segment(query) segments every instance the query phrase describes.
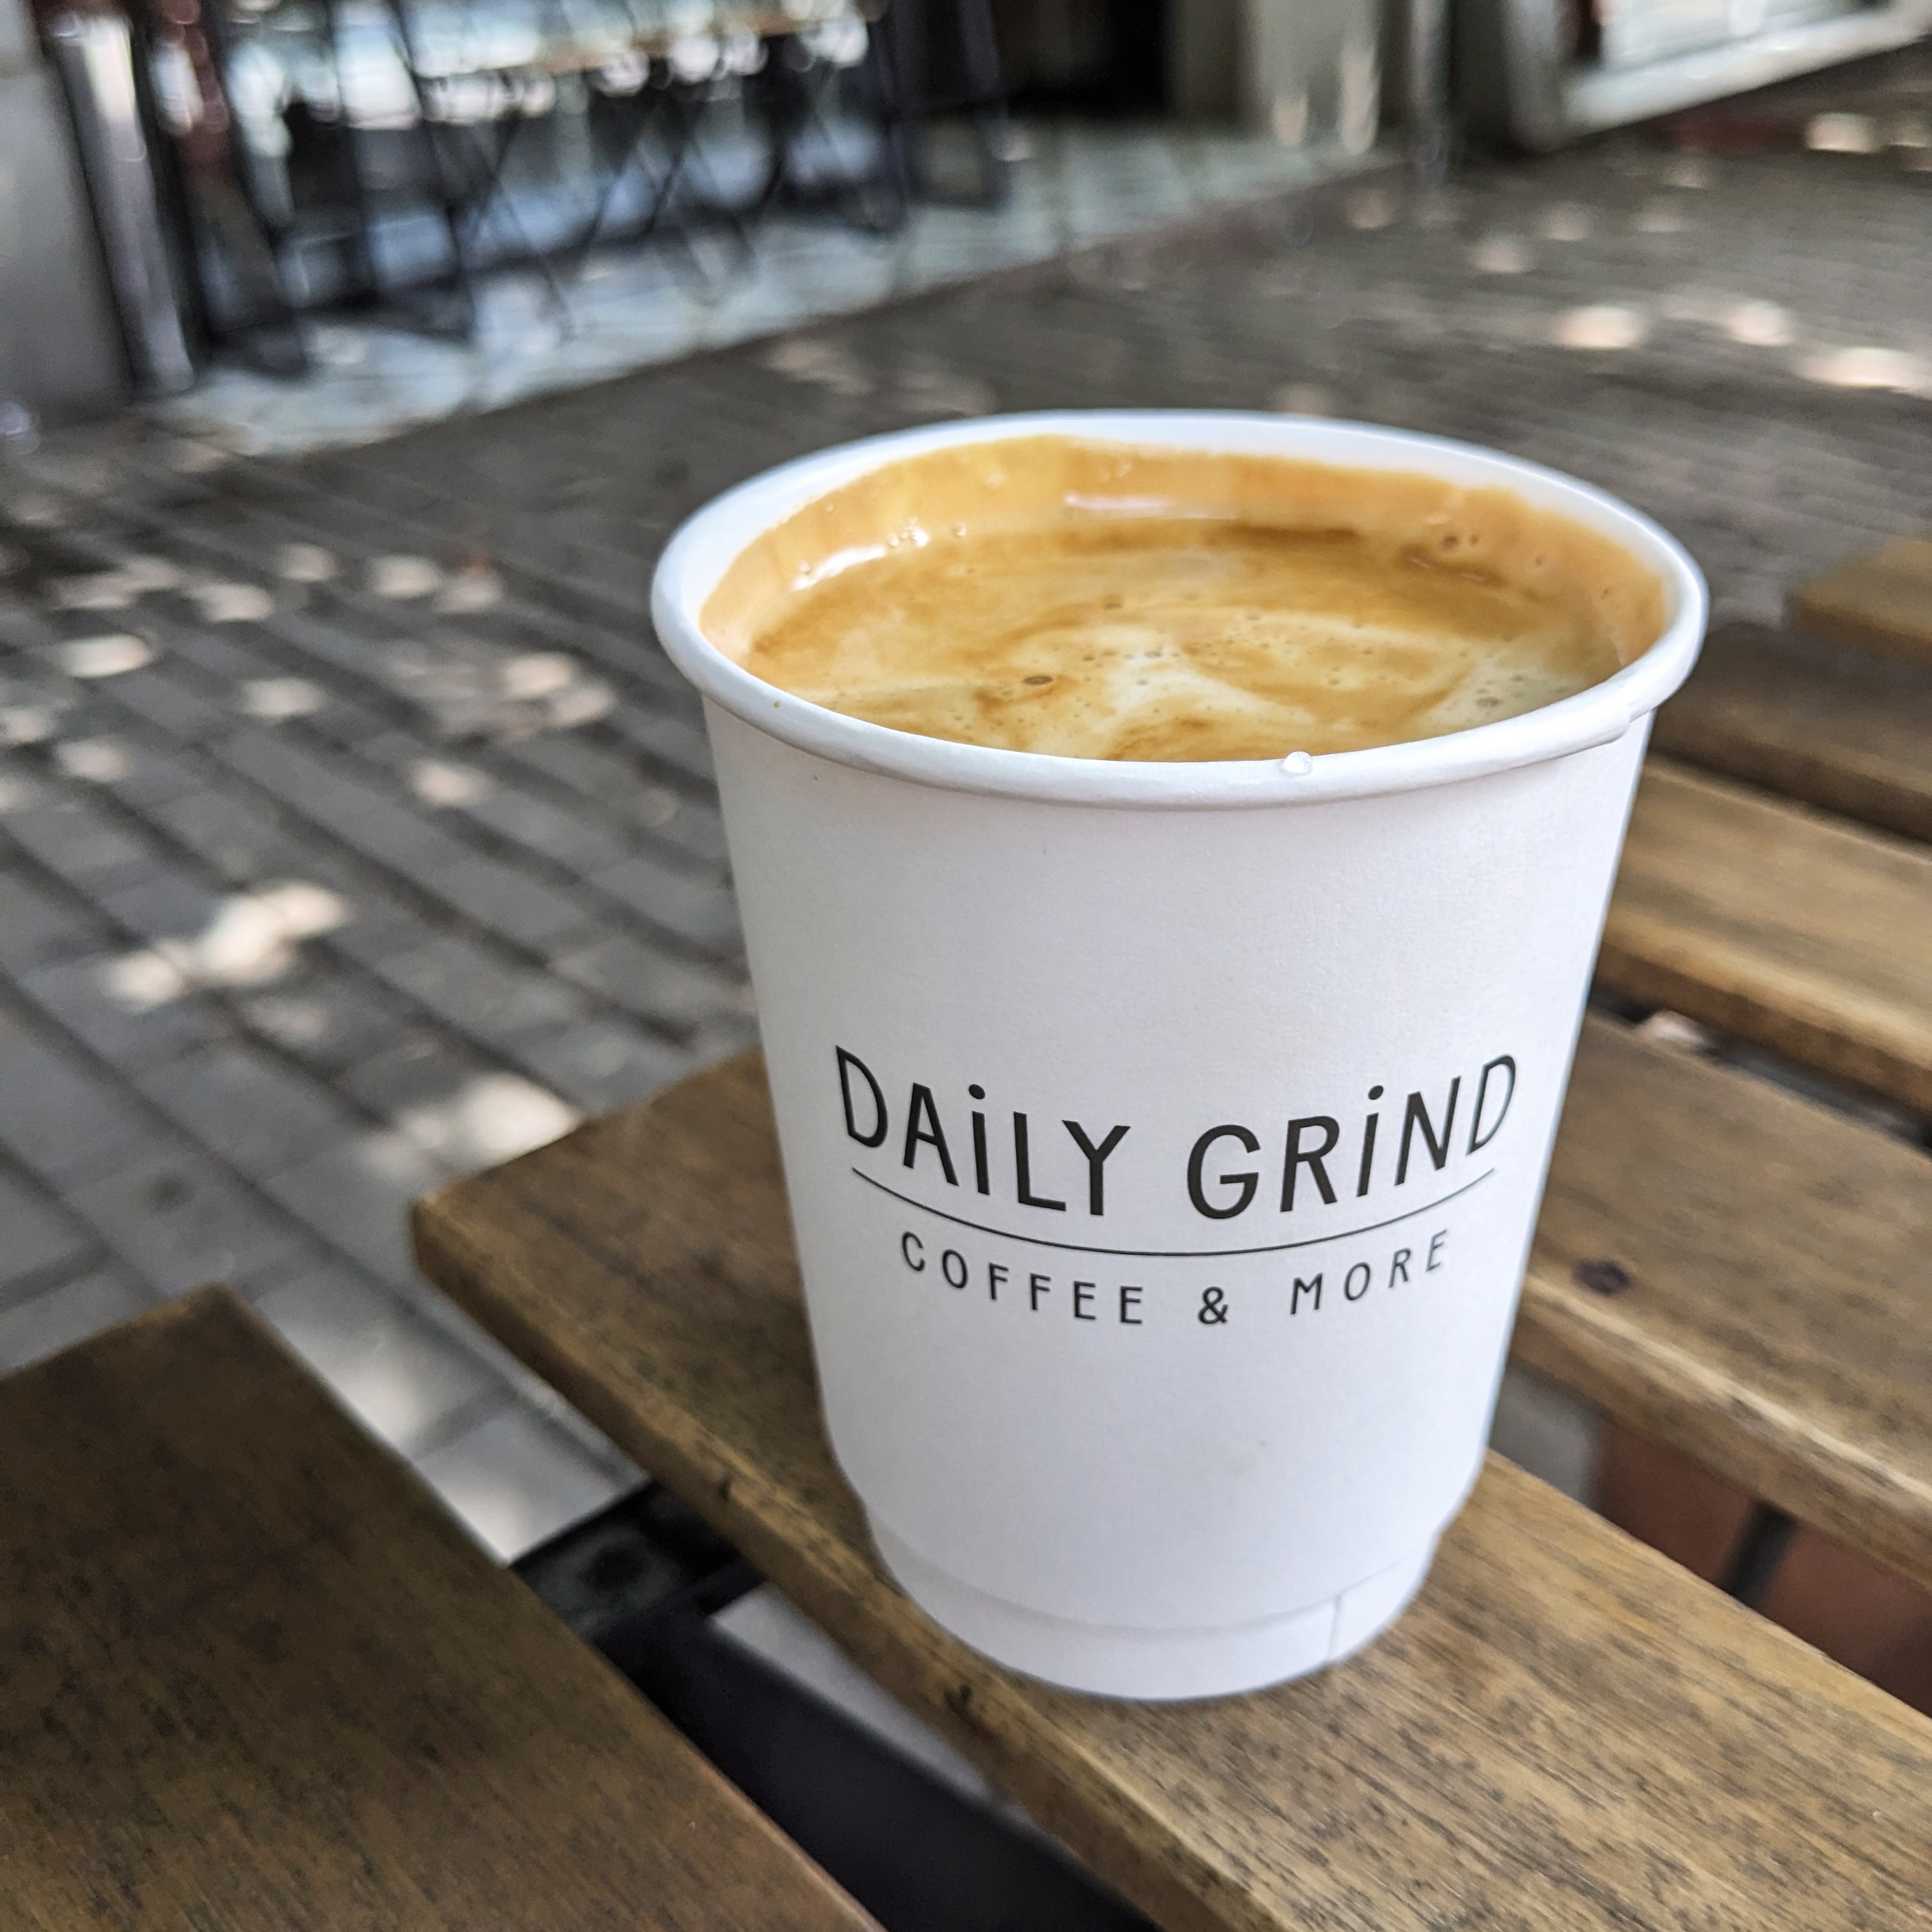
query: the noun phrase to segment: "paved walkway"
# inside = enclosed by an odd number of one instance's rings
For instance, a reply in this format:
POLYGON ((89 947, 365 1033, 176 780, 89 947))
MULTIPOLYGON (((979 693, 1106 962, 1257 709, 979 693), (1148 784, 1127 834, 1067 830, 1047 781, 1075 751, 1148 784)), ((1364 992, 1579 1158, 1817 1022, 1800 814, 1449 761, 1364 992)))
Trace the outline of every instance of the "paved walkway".
POLYGON ((1156 246, 1135 244, 350 453, 277 465, 125 422, 61 437, 0 482, 0 1367, 212 1276, 231 1279, 500 1552, 513 1553, 626 1480, 622 1461, 436 1299, 410 1268, 402 1215, 412 1196, 737 1048, 753 1031, 698 709, 649 639, 642 613, 651 557, 677 518, 724 484, 797 450, 924 418, 1050 404, 1132 403, 1330 410, 1481 440, 1571 469, 1625 494, 1684 535, 1710 572, 1720 610, 1769 616, 1794 576, 1924 520, 1932 496, 1932 316, 1923 300, 1932 177, 1905 166, 1920 150, 1694 157, 1634 136, 1544 163, 1481 172, 1429 197, 1360 187, 1312 230, 1294 212, 1156 246))

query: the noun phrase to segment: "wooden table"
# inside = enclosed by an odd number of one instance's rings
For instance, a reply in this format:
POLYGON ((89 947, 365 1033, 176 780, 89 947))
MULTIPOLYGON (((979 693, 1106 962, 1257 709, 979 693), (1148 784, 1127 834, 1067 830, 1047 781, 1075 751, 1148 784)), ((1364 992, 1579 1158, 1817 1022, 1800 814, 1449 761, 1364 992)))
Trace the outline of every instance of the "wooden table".
POLYGON ((718 1774, 623 1681, 472 1544, 406 1470, 363 1436, 239 1304, 214 1291, 188 1298, 0 1382, 0 1925, 22 1932, 635 1932, 652 1926, 690 1932, 858 1932, 874 1923, 718 1774))
MULTIPOLYGON (((1932 1725, 1556 1493, 1493 1458, 1414 1610, 1365 1654, 1317 1678, 1246 1700, 1154 1708, 1082 1700, 1005 1673, 937 1630, 885 1579, 820 1435, 769 1109, 759 1065, 747 1057, 419 1205, 417 1249, 430 1276, 738 1544, 868 1669, 939 1726, 1161 1924, 1173 1928, 1740 1928, 1757 1932, 1932 1927, 1932 1725)), ((1734 628, 1660 722, 1605 936, 1604 980, 1786 1059, 1870 1104, 1837 1109, 1597 1017, 1586 1027, 1526 1288, 1516 1352, 1606 1410, 1907 1576, 1932 1585, 1932 1159, 1884 1123, 1932 1109, 1932 664, 1734 628)))
POLYGON ((1132 1900, 1169 1928, 1751 1928, 1753 1932, 1932 1925, 1932 1726, 1530 1478, 1493 1460, 1415 1608, 1367 1654, 1317 1678, 1256 1696, 1190 1707, 1111 1704, 1056 1691, 1000 1671, 935 1629, 885 1579, 821 1437, 767 1103, 757 1062, 745 1059, 432 1199, 418 1211, 418 1248, 428 1271, 520 1354, 734 1540, 869 1670, 944 1730, 1132 1900))

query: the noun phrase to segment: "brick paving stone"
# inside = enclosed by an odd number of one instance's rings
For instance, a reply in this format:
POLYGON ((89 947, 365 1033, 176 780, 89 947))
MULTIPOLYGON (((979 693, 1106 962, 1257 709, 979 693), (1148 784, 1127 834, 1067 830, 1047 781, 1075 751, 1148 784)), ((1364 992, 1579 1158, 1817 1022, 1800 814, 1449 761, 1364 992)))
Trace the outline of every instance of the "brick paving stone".
POLYGON ((346 884, 341 892, 351 912, 349 921, 318 941, 315 950, 338 958, 348 968, 375 968, 382 962, 418 950, 440 938, 448 920, 438 920, 434 909, 406 903, 383 885, 372 890, 368 880, 346 884))
POLYGON ((233 1030, 230 1016, 206 995, 180 991, 180 980, 166 960, 138 947, 126 946, 19 973, 15 982, 29 1000, 98 1056, 124 1074, 173 1058, 193 1046, 223 1039, 233 1030))
POLYGON ((376 969, 389 984, 405 992, 456 1030, 480 1040, 498 1042, 513 1040, 526 1032, 580 1017, 586 1004, 573 989, 548 974, 502 960, 464 936, 444 934, 417 950, 382 960, 376 969))
POLYGON ((701 969, 652 948, 627 935, 616 935, 555 960, 555 972, 580 986, 596 992, 625 1010, 676 1035, 710 1023, 730 1022, 749 1013, 749 992, 740 978, 727 979, 716 971, 701 969))
MULTIPOLYGON (((620 1489, 632 1486, 640 1479, 640 1472, 626 1455, 451 1300, 414 1274, 407 1282, 395 1285, 398 1297, 430 1327, 484 1367, 522 1408, 542 1418, 571 1441, 620 1489)), ((482 1418, 469 1414, 462 1419, 462 1428, 474 1426, 482 1418)))
POLYGON ((422 807, 405 805, 378 780, 265 731, 239 733, 226 750, 237 770, 346 843, 370 862, 405 878, 422 895, 436 899, 472 922, 520 945, 540 946, 583 933, 593 921, 591 910, 547 882, 480 851, 438 824, 422 807))
POLYGON ((570 788, 590 804, 620 814, 662 843, 688 852, 694 858, 722 865, 725 855, 722 825, 714 802, 707 798, 700 800, 644 776, 635 759, 577 736, 537 738, 503 748, 503 755, 570 788))
POLYGON ((394 800, 381 788, 352 770, 263 728, 236 732, 224 747, 224 760, 238 772, 358 852, 406 875, 434 878, 438 869, 468 856, 464 847, 440 828, 394 800))
POLYGON ((532 1032, 518 1039, 516 1050, 519 1061, 584 1112, 595 1114, 648 1097, 700 1067, 704 1058, 690 1048, 676 1047, 632 1025, 609 1019, 594 1018, 532 1032))
POLYGON ((219 914, 225 896, 200 876, 149 852, 140 876, 130 884, 97 893, 97 902, 122 928, 148 940, 187 940, 206 931, 219 914))
POLYGON ((153 1304, 154 1298, 130 1276, 118 1270, 107 1268, 65 1283, 0 1312, 0 1374, 8 1373, 88 1338, 102 1329, 142 1312, 153 1304))
POLYGON ((611 825, 502 781, 484 778, 482 795, 453 808, 463 818, 584 876, 590 876, 598 868, 621 862, 629 848, 622 832, 611 825))
POLYGON ((507 1408, 416 1462, 418 1471, 490 1552, 506 1562, 606 1504, 620 1492, 621 1483, 570 1438, 538 1416, 507 1408))
POLYGON ((394 1122, 398 1130, 447 1169, 463 1172, 494 1165, 556 1139, 581 1123, 582 1113, 551 1090, 515 1070, 499 1067, 446 1081, 440 1092, 402 1109, 394 1122))
POLYGON ((277 862, 278 855, 289 850, 289 834, 278 818, 206 783, 193 790, 147 806, 148 815, 173 840, 193 854, 216 875, 232 883, 258 880, 284 868, 277 862))
POLYGON ((209 1043, 148 1066, 136 1076, 133 1083, 151 1102, 207 1149, 243 1174, 257 1178, 279 1172, 342 1141, 367 1125, 324 1082, 287 1066, 279 1056, 244 1040, 228 1039, 209 1043))
POLYGON ((613 715, 614 726, 633 743, 686 776, 709 784, 714 778, 709 742, 701 724, 682 718, 653 714, 634 707, 620 706, 613 715))
POLYGON ((494 859, 474 855, 438 870, 420 882, 480 927, 521 945, 543 946, 585 936, 595 923, 593 909, 527 872, 494 859))
POLYGON ((614 614, 602 604, 586 612, 574 610, 568 590, 552 590, 547 584, 535 597, 507 579, 504 598, 494 611, 465 620, 476 634, 523 648, 560 649, 572 653, 636 697, 670 715, 698 722, 702 718, 702 701, 664 652, 649 622, 627 611, 614 614))
POLYGON ((0 970, 14 974, 71 960, 99 948, 109 930, 105 923, 68 896, 58 895, 15 872, 0 869, 0 970))
MULTIPOLYGON (((350 732, 339 732, 332 716, 326 724, 309 723, 307 728, 328 737, 338 748, 352 750, 364 762, 380 768, 392 789, 405 792, 413 790, 410 773, 424 758, 434 756, 436 751, 420 737, 358 712, 350 732)), ((416 802, 436 807, 440 801, 416 794, 416 802)), ((456 754, 450 753, 452 761, 458 761, 456 754)))
POLYGON ((125 736, 115 728, 124 713, 118 706, 112 718, 101 720, 101 736, 76 746, 70 732, 63 730, 63 749, 94 754, 91 759, 76 758, 72 768, 63 764, 64 774, 93 784, 100 792, 136 808, 152 809, 194 790, 200 781, 186 762, 175 753, 125 736))
POLYGON ((591 874, 591 883, 604 892, 623 902, 653 923, 707 950, 734 958, 742 949, 734 898, 720 877, 701 878, 673 868, 641 853, 634 853, 591 874))
POLYGON ((0 1091, 8 1100, 0 1108, 0 1140, 20 1164, 65 1196, 74 1186, 152 1152, 160 1134, 143 1109, 130 1108, 125 1086, 65 1042, 57 1044, 0 1007, 0 1091))
MULTIPOLYGON (((477 794, 454 799, 448 808, 457 817, 580 875, 589 875, 602 866, 614 866, 631 849, 622 832, 599 813, 572 809, 510 782, 477 772, 477 794)), ((459 757, 446 761, 462 773, 468 769, 459 757)))
POLYGON ((266 988, 235 995, 231 1004, 249 1030, 283 1054, 330 1077, 340 1088, 342 1072, 405 1039, 414 1037, 410 1009, 367 976, 310 960, 266 988))
POLYGON ((336 1079, 336 1087, 370 1115, 392 1124, 403 1113, 442 1102, 456 1090, 493 1070, 494 1060, 466 1045, 453 1046, 447 1036, 421 1030, 402 1032, 377 1051, 344 1067, 336 1079))
POLYGON ((265 668, 262 658, 245 649, 239 638, 228 633, 227 628, 214 628, 190 622, 175 622, 158 627, 163 646, 173 664, 185 662, 213 678, 237 682, 262 675, 265 668))
POLYGON ((10 1306, 38 1292, 97 1265, 101 1258, 100 1244, 89 1229, 63 1209, 56 1197, 19 1172, 0 1166, 0 1229, 4 1229, 4 1244, 0 1244, 0 1306, 10 1306))
POLYGON ((124 1264, 164 1294, 175 1294, 215 1281, 248 1282, 308 1258, 313 1247, 286 1217, 244 1189, 220 1164, 184 1143, 176 1143, 118 1165, 112 1173, 66 1190, 66 1199, 124 1264))
POLYGON ((48 870, 82 893, 100 894, 140 883, 152 864, 152 854, 92 801, 78 796, 56 796, 44 794, 7 812, 0 820, 0 832, 48 870))
POLYGON ((263 1189, 316 1236, 390 1286, 407 1288, 416 1277, 407 1238, 406 1218, 411 1202, 452 1178, 451 1170, 434 1162, 408 1136, 392 1130, 368 1130, 262 1180, 263 1189))
POLYGON ((504 1397, 503 1384, 469 1352, 427 1323, 398 1299, 346 1268, 330 1266, 278 1283, 256 1298, 254 1306, 370 1431, 404 1455, 420 1454, 465 1416, 504 1397))
POLYGON ((258 878, 269 889, 278 879, 318 885, 334 894, 347 915, 343 922, 305 942, 304 955, 319 955, 332 950, 356 958, 408 949, 447 922, 447 916, 404 882, 399 882, 380 867, 321 838, 299 838, 292 832, 286 844, 265 864, 258 878))
POLYGON ((115 698, 181 743, 195 744, 221 734, 232 723, 230 712, 164 673, 152 669, 134 671, 117 680, 115 698))
POLYGON ((0 642, 7 646, 10 655, 8 668, 10 685, 29 686, 48 682, 49 665, 45 653, 63 634, 48 614, 26 601, 17 586, 0 586, 0 642))
POLYGON ((514 864, 534 856, 578 877, 616 861, 629 849, 621 822, 588 802, 552 801, 482 768, 460 748, 448 749, 401 730, 388 730, 350 738, 358 759, 382 768, 386 787, 408 798, 410 808, 446 822, 514 864))

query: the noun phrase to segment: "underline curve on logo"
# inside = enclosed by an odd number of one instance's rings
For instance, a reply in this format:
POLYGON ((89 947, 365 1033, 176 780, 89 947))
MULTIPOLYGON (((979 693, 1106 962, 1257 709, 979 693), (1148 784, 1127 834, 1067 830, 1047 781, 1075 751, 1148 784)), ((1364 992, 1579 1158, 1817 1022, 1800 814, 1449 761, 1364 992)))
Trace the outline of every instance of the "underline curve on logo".
POLYGON ((1071 1252, 1132 1258, 1216 1259, 1284 1252, 1330 1244, 1388 1228, 1431 1212, 1468 1192, 1494 1175, 1494 1167, 1440 1198, 1376 1223, 1318 1237, 1231 1250, 1142 1250, 1060 1241, 977 1223, 939 1209, 891 1188, 855 1166, 850 1171, 866 1184, 907 1205, 954 1225, 1015 1242, 1071 1252))

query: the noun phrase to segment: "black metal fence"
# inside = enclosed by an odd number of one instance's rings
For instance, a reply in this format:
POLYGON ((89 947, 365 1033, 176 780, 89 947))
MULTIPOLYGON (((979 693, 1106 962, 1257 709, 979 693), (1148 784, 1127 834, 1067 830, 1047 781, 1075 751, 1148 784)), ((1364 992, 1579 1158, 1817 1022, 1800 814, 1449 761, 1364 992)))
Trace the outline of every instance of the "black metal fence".
POLYGON ((1000 69, 986 0, 130 0, 124 32, 186 335, 199 346, 236 346, 266 368, 296 374, 307 366, 301 319, 320 310, 382 305, 421 328, 462 334, 476 326, 478 276, 512 262, 533 269, 557 304, 594 251, 612 244, 660 239, 705 273, 695 238, 712 235, 744 260, 773 211, 806 208, 881 233, 898 227, 923 187, 922 134, 934 113, 962 116, 976 140, 980 197, 996 202, 1006 194, 1006 137, 1000 69))

